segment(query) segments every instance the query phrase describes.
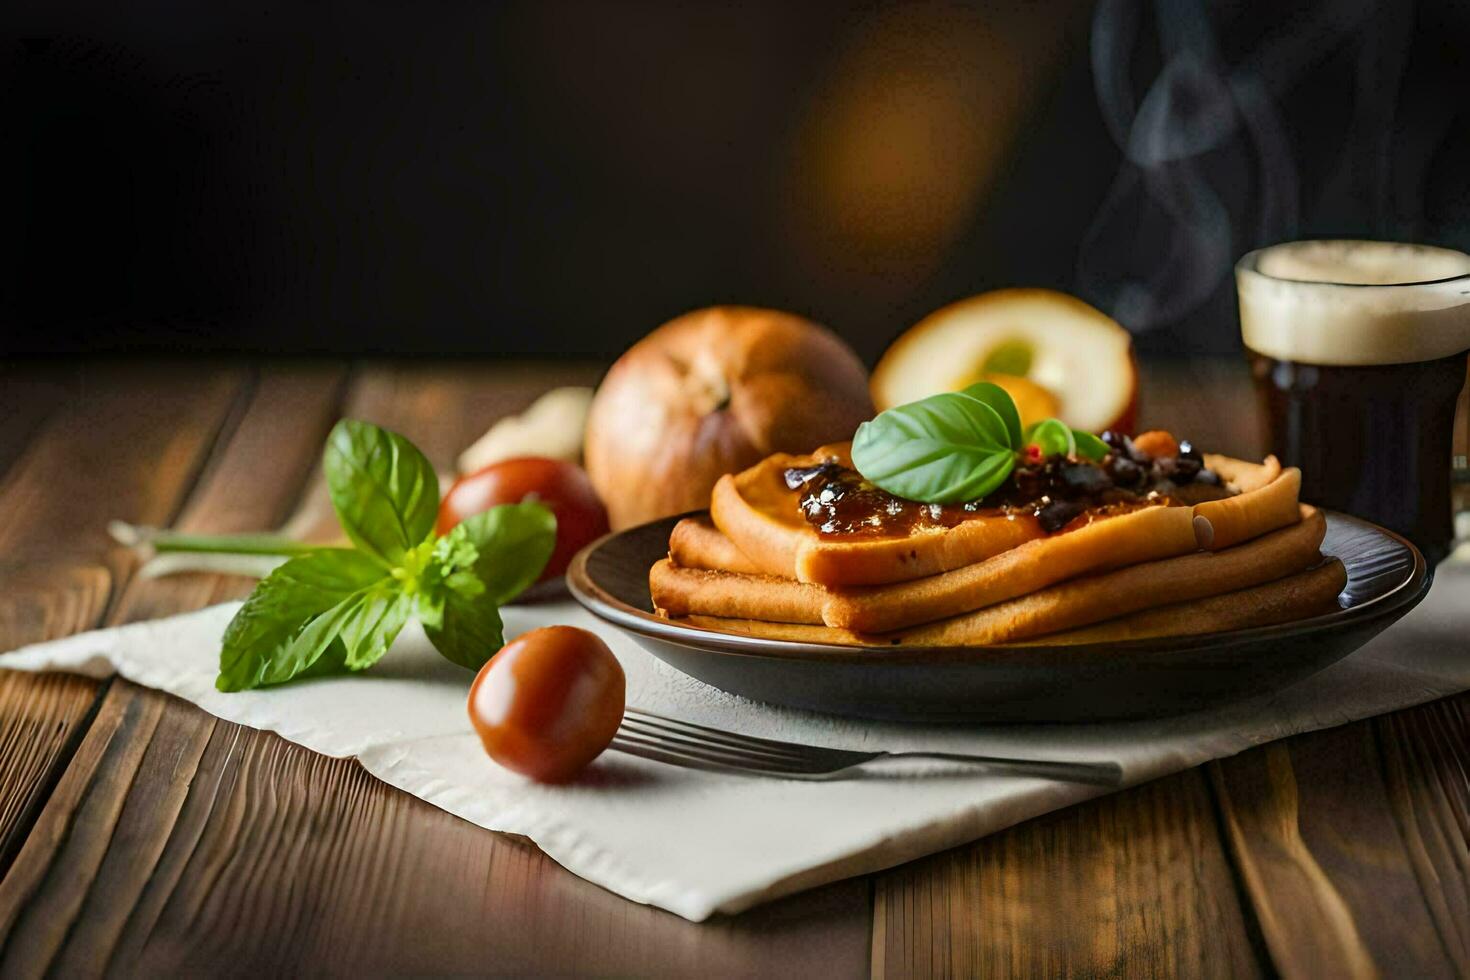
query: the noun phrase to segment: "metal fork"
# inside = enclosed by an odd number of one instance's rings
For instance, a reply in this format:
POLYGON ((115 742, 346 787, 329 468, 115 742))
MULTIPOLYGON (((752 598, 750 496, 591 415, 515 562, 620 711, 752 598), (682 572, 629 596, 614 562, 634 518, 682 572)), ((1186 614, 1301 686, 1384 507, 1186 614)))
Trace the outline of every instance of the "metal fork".
POLYGON ((857 768, 878 759, 922 759, 968 763, 1007 774, 1039 776, 1059 780, 1113 787, 1121 782, 1122 770, 1116 763, 1083 763, 937 752, 889 752, 833 749, 743 735, 684 721, 629 707, 610 747, 638 757, 694 769, 815 781, 841 778, 857 768))

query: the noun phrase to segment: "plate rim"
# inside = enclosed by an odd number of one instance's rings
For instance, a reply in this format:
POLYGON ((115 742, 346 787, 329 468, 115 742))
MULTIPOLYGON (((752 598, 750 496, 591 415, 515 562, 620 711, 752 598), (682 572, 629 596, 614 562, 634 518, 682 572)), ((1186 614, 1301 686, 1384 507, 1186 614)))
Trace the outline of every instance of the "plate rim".
POLYGON ((767 659, 833 663, 932 666, 937 662, 985 664, 1014 658, 1018 651, 1037 661, 1060 655, 1081 665, 1128 654, 1167 653, 1186 641, 1192 650, 1220 649, 1272 639, 1289 639, 1305 634, 1328 634, 1350 629, 1394 613, 1407 602, 1411 609, 1427 592, 1434 578, 1420 549, 1401 535, 1354 515, 1319 507, 1324 516, 1381 534, 1408 549, 1412 560, 1408 574, 1391 589, 1356 606, 1292 622, 1209 633, 1078 644, 1018 644, 861 647, 800 640, 784 640, 731 633, 669 621, 629 605, 607 591, 592 576, 587 567, 592 556, 615 539, 661 524, 672 525, 683 518, 708 514, 704 509, 661 518, 604 535, 578 551, 567 569, 566 583, 574 599, 592 615, 634 634, 698 651, 767 659))

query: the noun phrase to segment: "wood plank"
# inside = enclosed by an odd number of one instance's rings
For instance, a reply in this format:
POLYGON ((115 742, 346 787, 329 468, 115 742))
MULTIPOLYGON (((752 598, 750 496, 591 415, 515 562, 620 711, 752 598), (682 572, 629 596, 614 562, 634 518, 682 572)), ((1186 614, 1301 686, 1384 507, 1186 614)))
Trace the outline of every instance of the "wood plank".
MULTIPOLYGON (((68 675, 41 676, 0 671, 0 869, 7 868, 60 762, 97 697, 98 685, 95 681, 68 675)), ((104 567, 55 563, 38 565, 0 577, 0 644, 5 650, 28 641, 63 636, 92 627, 106 605, 112 579, 104 567)))
POLYGON ((59 553, 88 558, 127 558, 106 536, 106 523, 115 517, 147 524, 168 524, 195 478, 248 377, 246 370, 215 365, 174 363, 165 365, 95 364, 81 366, 64 408, 48 421, 9 472, 0 493, 0 511, 8 517, 0 526, 0 561, 13 566, 27 559, 54 558, 59 553))
MULTIPOLYGON (((326 759, 283 740, 220 723, 206 747, 181 814, 111 961, 144 975, 326 973, 337 975, 388 974, 601 975, 760 975, 819 969, 822 975, 861 975, 867 968, 866 883, 851 881, 732 919, 699 926, 619 898, 565 872, 531 845, 485 832, 379 782, 351 761, 326 759)), ((176 734, 179 755, 195 751, 193 731, 182 723, 176 734)))
MULTIPOLYGON (((117 844, 93 852, 77 841, 22 853, 15 870, 28 872, 23 887, 0 884, 0 923, 14 921, 0 964, 66 973, 116 969, 152 973, 199 972, 579 972, 662 974, 751 974, 804 969, 849 976, 867 972, 870 911, 866 882, 844 883, 727 921, 699 926, 622 900, 569 874, 526 843, 488 833, 376 781, 352 761, 326 759, 275 737, 208 718, 188 705, 120 683, 104 704, 109 718, 128 718, 127 705, 163 703, 158 716, 140 714, 130 739, 147 738, 146 749, 109 760, 95 750, 70 770, 46 819, 65 826, 90 819, 117 844), (57 919, 70 924, 63 941, 57 919)), ((396 428, 415 439, 440 467, 501 413, 523 407, 546 386, 595 373, 547 369, 414 364, 364 370, 345 412, 396 428)), ((128 609, 140 609, 155 583, 130 588, 128 609)), ((314 480, 307 508, 321 508, 319 482, 314 480)))
MULTIPOLYGON (((340 411, 347 374, 345 366, 336 363, 274 364, 261 372, 240 419, 218 451, 212 455, 172 527, 194 533, 240 533, 275 528, 293 511, 311 474, 318 468, 323 444, 340 411)), ((111 620, 120 623, 156 618, 249 594, 254 579, 191 573, 135 583, 122 593, 111 620)))
POLYGON ((1373 726, 1383 758, 1387 794, 1405 845, 1408 861, 1443 949, 1456 974, 1470 977, 1470 694, 1464 694, 1374 720, 1373 726))
POLYGON ((0 481, 47 420, 65 403, 75 372, 68 364, 46 361, 0 363, 0 481))
POLYGON ((1194 770, 1034 820, 977 842, 879 874, 874 879, 873 971, 874 977, 947 976, 1249 976, 1259 974, 1258 960, 1220 841, 1207 787, 1201 774, 1194 770))
MULTIPOLYGON (((6 976, 35 977, 44 975, 76 920, 92 879, 114 843, 114 830, 128 787, 149 744, 149 736, 158 721, 160 700, 132 696, 119 685, 110 689, 122 695, 104 698, 97 715, 0 887, 0 969, 6 976)), ((95 964, 85 972, 98 972, 95 964)))
POLYGON ((1209 769, 1236 861, 1276 968, 1287 977, 1400 975, 1421 977, 1470 975, 1470 739, 1469 693, 1354 725, 1304 735, 1209 765, 1209 769))
MULTIPOLYGON (((52 391, 60 374, 46 367, 16 390, 51 393, 55 400, 0 485, 0 651, 96 626, 114 595, 114 585, 131 574, 132 559, 105 537, 106 522, 113 518, 156 523, 169 521, 212 445, 247 377, 243 370, 203 364, 147 367, 85 364, 65 372, 65 391, 52 391)), ((0 871, 8 867, 23 834, 74 744, 77 729, 93 708, 100 685, 80 678, 39 677, 0 670, 0 739, 0 871)))
MULTIPOLYGON (((123 683, 111 687, 71 762, 20 847, 0 889, 0 972, 28 975, 42 970, 57 954, 83 903, 94 875, 115 885, 146 862, 146 852, 133 846, 148 836, 146 830, 117 834, 128 798, 144 820, 166 813, 166 805, 150 799, 139 809, 130 794, 139 769, 160 758, 150 751, 151 737, 167 698, 123 683)), ((235 531, 273 525, 288 512, 316 460, 322 438, 336 414, 343 371, 338 366, 320 365, 271 370, 255 384, 213 461, 205 462, 214 435, 198 442, 198 459, 182 451, 177 433, 151 431, 171 455, 170 472, 187 458, 190 473, 204 473, 204 480, 180 516, 177 526, 196 531, 235 531)), ((107 547, 123 585, 107 621, 115 623, 180 611, 248 591, 249 580, 195 574, 156 581, 128 580, 132 558, 107 547)), ((140 522, 167 523, 178 504, 136 509, 140 522)), ((175 793, 176 759, 163 765, 156 783, 175 793)), ((92 525, 118 513, 97 510, 77 530, 100 542, 92 525)), ((160 423, 150 412, 105 402, 110 410, 160 423)), ((142 404, 156 396, 151 384, 132 388, 131 399, 142 404)), ((15 683, 50 684, 53 678, 15 677, 15 683)), ((185 428, 202 424, 197 413, 179 421, 185 428)), ((212 718, 190 709, 200 722, 212 725, 212 718)), ((39 450, 56 458, 65 458, 44 445, 39 450)), ((83 937, 96 928, 88 920, 83 937)))

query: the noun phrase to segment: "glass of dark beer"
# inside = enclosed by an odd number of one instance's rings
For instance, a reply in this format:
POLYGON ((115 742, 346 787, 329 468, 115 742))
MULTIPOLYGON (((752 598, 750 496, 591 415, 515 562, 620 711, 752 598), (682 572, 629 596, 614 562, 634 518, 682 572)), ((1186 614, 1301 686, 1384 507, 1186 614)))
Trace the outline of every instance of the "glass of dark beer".
POLYGON ((1456 449, 1456 414, 1466 383, 1470 333, 1470 256, 1454 250, 1396 243, 1333 240, 1286 243, 1248 253, 1236 266, 1242 332, 1264 412, 1270 451, 1303 471, 1302 500, 1359 516, 1402 534, 1419 546, 1432 566, 1448 555, 1455 545, 1454 480, 1463 479, 1464 448, 1456 449))

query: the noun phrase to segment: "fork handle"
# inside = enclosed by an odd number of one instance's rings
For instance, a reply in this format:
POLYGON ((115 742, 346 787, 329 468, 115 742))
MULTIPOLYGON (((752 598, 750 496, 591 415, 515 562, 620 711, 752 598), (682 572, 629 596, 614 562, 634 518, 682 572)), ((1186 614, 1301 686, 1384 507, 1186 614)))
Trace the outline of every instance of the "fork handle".
POLYGON ((896 759, 922 759, 971 763, 1022 775, 1030 775, 1094 785, 1115 787, 1122 781, 1122 768, 1116 763, 1087 763, 986 756, 933 751, 914 751, 909 752, 883 753, 879 758, 896 759))

